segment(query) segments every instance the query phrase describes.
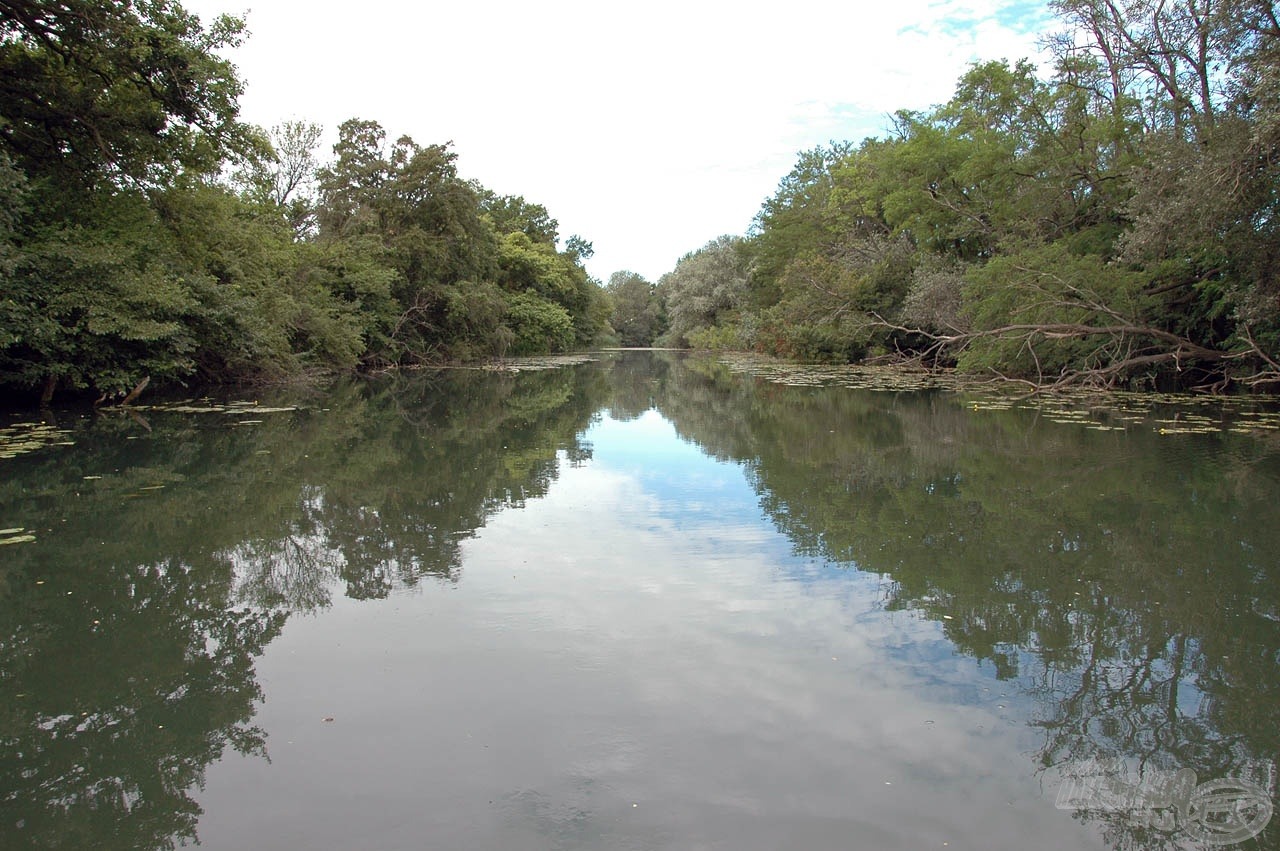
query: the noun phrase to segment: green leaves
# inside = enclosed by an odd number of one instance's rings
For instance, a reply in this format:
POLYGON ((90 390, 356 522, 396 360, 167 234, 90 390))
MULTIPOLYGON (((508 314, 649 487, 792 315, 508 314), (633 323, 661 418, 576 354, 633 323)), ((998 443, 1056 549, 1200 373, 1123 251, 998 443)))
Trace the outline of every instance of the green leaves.
MULTIPOLYGON (((688 343, 697 332, 734 322, 746 304, 748 293, 747 260, 740 237, 722 236, 682 258, 671 273, 663 276, 659 283, 670 321, 666 339, 677 344, 688 343)), ((702 340, 706 343, 718 338, 703 335, 702 340)))
POLYGON ((206 31, 198 19, 170 0, 152 0, 131 4, 69 0, 56 4, 14 0, 5 3, 0 35, 0 105, 0 142, 19 165, 30 172, 54 175, 59 182, 90 184, 100 181, 160 186, 184 169, 206 172, 216 169, 225 156, 246 150, 249 136, 236 119, 242 86, 231 64, 215 55, 218 48, 237 43, 243 31, 243 22, 224 16, 206 31))
MULTIPOLYGON (((1034 381, 1078 380, 1209 386, 1280 386, 1280 269, 1275 152, 1280 135, 1280 78, 1272 71, 1280 40, 1269 4, 1228 0, 1208 14, 1189 4, 1064 2, 1053 4, 1071 28, 1049 40, 1057 62, 1052 76, 1042 79, 1029 61, 976 63, 961 77, 949 102, 924 111, 895 113, 893 137, 806 151, 762 207, 747 245, 751 301, 736 322, 751 332, 737 338, 764 351, 804 359, 847 359, 896 354, 1034 381)), ((725 340, 733 335, 686 332, 685 314, 698 302, 669 299, 675 339, 725 340)))
POLYGON ((531 292, 513 294, 508 299, 507 324, 515 334, 509 354, 522 355, 565 351, 574 344, 574 330, 573 319, 565 308, 531 292))
POLYGON ((607 289, 613 308, 611 323, 623 346, 638 347, 652 346, 657 338, 665 329, 665 318, 661 297, 656 287, 639 274, 627 271, 618 271, 611 276, 607 289))
POLYGON ((443 145, 420 146, 405 136, 386 150, 385 133, 377 122, 352 120, 341 125, 334 163, 319 172, 319 243, 327 251, 346 254, 358 243, 368 263, 389 273, 389 301, 383 302, 369 354, 376 361, 402 363, 501 354, 557 351, 593 340, 603 327, 599 290, 581 267, 582 240, 563 252, 556 250, 557 226, 544 207, 513 196, 499 196, 457 176, 456 154, 443 145))
POLYGON ((144 199, 138 194, 99 192, 84 197, 78 221, 33 222, 13 255, 0 317, 0 370, 7 382, 36 387, 51 377, 72 388, 93 388, 106 393, 127 390, 148 374, 158 378, 178 376, 191 370, 194 339, 181 320, 195 304, 179 279, 171 273, 157 247, 165 238, 144 199))
POLYGON ((1044 380, 1057 378, 1072 370, 1103 367, 1146 354, 1155 340, 1140 331, 1146 325, 1148 299, 1143 296, 1144 275, 1109 264, 1095 254, 1073 255, 1062 243, 1056 243, 1004 255, 970 271, 964 293, 965 311, 976 335, 959 356, 959 368, 973 372, 994 370, 1044 380))

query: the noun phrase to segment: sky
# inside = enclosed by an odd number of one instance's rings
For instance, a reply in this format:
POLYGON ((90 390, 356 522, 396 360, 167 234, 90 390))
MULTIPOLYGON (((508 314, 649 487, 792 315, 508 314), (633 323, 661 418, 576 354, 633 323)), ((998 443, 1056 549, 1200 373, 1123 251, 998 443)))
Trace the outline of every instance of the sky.
POLYGON ((225 51, 247 85, 240 112, 246 121, 266 127, 291 119, 319 123, 327 132, 322 159, 327 159, 339 124, 350 117, 378 121, 392 140, 407 134, 420 144, 453 142, 461 175, 495 191, 543 204, 559 222, 561 237, 579 234, 595 246, 587 271, 604 283, 617 270, 630 270, 655 281, 687 253, 726 233, 742 234, 801 152, 837 140, 884 136, 895 109, 924 109, 947 100, 969 62, 1037 56, 1039 35, 1051 26, 1046 3, 1021 0, 892 0, 888 2, 655 0, 642 4, 564 0, 430 3, 269 0, 184 0, 183 5, 206 21, 223 12, 246 18, 250 34, 241 47, 225 51))

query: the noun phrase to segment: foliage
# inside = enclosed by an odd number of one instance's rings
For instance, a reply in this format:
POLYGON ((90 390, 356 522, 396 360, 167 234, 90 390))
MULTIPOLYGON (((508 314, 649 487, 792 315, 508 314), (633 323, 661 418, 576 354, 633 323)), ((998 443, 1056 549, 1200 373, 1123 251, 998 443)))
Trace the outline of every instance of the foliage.
POLYGON ((406 136, 389 146, 378 123, 353 119, 341 125, 332 163, 321 166, 315 150, 323 131, 312 123, 291 120, 265 132, 236 120, 242 84, 217 50, 239 42, 243 22, 224 15, 206 27, 172 0, 102 4, 70 0, 58 4, 4 2, 0 9, 0 386, 50 399, 59 390, 91 393, 102 402, 150 379, 157 384, 278 379, 316 372, 524 352, 556 351, 592 343, 607 329, 607 299, 582 266, 592 247, 578 236, 559 250, 557 226, 544 207, 519 197, 500 196, 458 175, 455 153, 446 145, 419 146, 406 136))
POLYGON ((721 347, 718 342, 737 348, 736 335, 730 329, 746 305, 748 294, 747 258, 743 250, 743 239, 727 234, 713 240, 701 249, 686 255, 677 264, 674 270, 661 278, 657 285, 666 308, 669 325, 662 339, 665 344, 721 347), (723 329, 718 335, 707 335, 706 330, 718 327, 723 329), (699 337, 700 343, 693 343, 694 336, 699 337))
POLYGON ((234 181, 246 201, 281 212, 297 240, 314 236, 316 229, 316 174, 319 165, 314 154, 324 129, 313 122, 287 121, 272 128, 268 135, 270 149, 247 159, 234 175, 234 181))
POLYGON ((155 256, 154 245, 162 230, 140 194, 101 191, 82 197, 73 221, 40 215, 46 207, 41 193, 34 193, 27 210, 20 214, 19 236, 7 262, 5 294, 0 319, 0 366, 8 380, 36 387, 52 379, 79 388, 92 383, 101 390, 119 390, 134 380, 134 363, 162 377, 190 371, 195 341, 180 320, 194 306, 187 290, 167 274, 162 258, 155 256))
MULTIPOLYGON (((1056 63, 1046 78, 1029 62, 976 62, 958 81, 952 99, 929 110, 897 112, 892 137, 807 150, 761 208, 743 251, 749 259, 745 302, 728 325, 748 330, 736 343, 793 358, 839 360, 895 355, 1038 382, 1264 388, 1280 386, 1280 262, 1277 203, 1280 162, 1280 32, 1271 2, 1220 0, 1208 4, 1056 0, 1063 29, 1046 35, 1056 63)), ((671 342, 733 344, 695 287, 670 287, 671 342), (689 333, 695 327, 722 329, 702 336, 689 333)))
POLYGON ((35 0, 5 0, 0 9, 0 144, 24 172, 48 176, 57 183, 90 186, 107 183, 163 187, 184 171, 211 172, 229 152, 245 152, 255 144, 255 136, 236 120, 242 86, 231 64, 217 55, 219 48, 238 44, 244 29, 243 21, 227 16, 218 17, 207 30, 174 0, 146 0, 136 3, 105 3, 83 0, 48 3, 35 0))
POLYGON ((557 225, 544 208, 519 197, 499 196, 457 175, 456 156, 446 145, 419 146, 406 136, 384 150, 385 133, 377 123, 352 119, 340 127, 334 162, 319 172, 318 244, 335 247, 358 240, 390 274, 390 300, 371 324, 379 333, 371 338, 367 359, 374 364, 416 362, 559 350, 592 342, 604 326, 599 290, 580 265, 581 241, 563 252, 557 248, 557 225))
POLYGON ((389 139, 378 122, 353 118, 341 125, 330 163, 316 155, 321 127, 297 120, 263 131, 238 121, 241 80, 218 52, 243 38, 243 21, 223 15, 205 26, 173 0, 105 4, 10 0, 0 10, 0 385, 47 399, 60 389, 108 399, 150 378, 158 383, 277 379, 311 372, 434 362, 618 342, 752 348, 807 360, 909 357, 1036 381, 1078 380, 1106 384, 1280 387, 1280 73, 1280 33, 1272 3, 1257 0, 1151 4, 1142 0, 1054 0, 1062 28, 1045 36, 1055 61, 1047 76, 1027 62, 977 62, 961 76, 949 101, 927 110, 897 112, 892 136, 806 150, 762 206, 748 238, 722 237, 681 259, 656 287, 626 272, 605 290, 585 272, 592 245, 576 234, 561 242, 558 223, 543 205, 462 178, 451 146, 389 139), (1053 273, 1092 301, 1086 310, 1049 282, 1053 273))
POLYGON ((849 153, 849 145, 833 145, 830 149, 818 148, 800 154, 795 167, 780 183, 775 195, 764 202, 753 224, 749 253, 751 260, 750 289, 755 306, 766 307, 775 302, 780 294, 778 281, 790 261, 800 255, 821 249, 832 235, 823 215, 833 188, 832 168, 849 153))
POLYGON ((618 335, 622 346, 630 347, 650 347, 666 329, 667 320, 659 289, 640 275, 629 271, 619 271, 612 275, 605 290, 612 301, 611 325, 618 335))
POLYGON ((1142 290, 1143 276, 1105 263, 1095 254, 1074 255, 1057 243, 1002 255, 970 271, 964 292, 967 316, 972 327, 990 330, 1008 328, 1009 332, 976 336, 960 355, 959 366, 966 371, 1011 370, 1014 374, 1056 378, 1076 367, 1099 368, 1140 356, 1149 341, 1140 331, 1147 301, 1142 290), (1109 346, 1099 347, 1094 334, 1106 338, 1109 346), (1081 333, 1072 333, 1067 326, 1081 326, 1081 333), (1119 325, 1130 330, 1102 331, 1119 325))
POLYGON ((559 352, 570 348, 574 341, 573 319, 563 307, 531 291, 512 295, 509 300, 508 323, 513 329, 514 338, 510 351, 511 355, 526 355, 547 352, 559 352))

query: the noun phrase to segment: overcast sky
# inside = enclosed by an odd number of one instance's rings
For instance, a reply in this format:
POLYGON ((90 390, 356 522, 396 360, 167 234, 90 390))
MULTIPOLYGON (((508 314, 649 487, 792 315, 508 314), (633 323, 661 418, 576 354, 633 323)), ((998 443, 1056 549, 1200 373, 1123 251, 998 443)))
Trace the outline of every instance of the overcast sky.
POLYGON ((595 245, 589 271, 604 282, 614 270, 629 269, 656 281, 683 255, 723 233, 745 233, 761 203, 790 169, 798 152, 831 141, 886 134, 888 113, 901 108, 921 109, 946 100, 970 61, 1033 56, 1049 20, 1046 3, 1003 0, 892 0, 873 2, 651 0, 644 4, 564 1, 431 3, 270 0, 187 0, 182 4, 206 21, 222 12, 246 16, 251 36, 230 55, 247 84, 241 115, 267 127, 287 119, 305 119, 326 127, 326 159, 340 121, 354 117, 377 120, 392 140, 405 133, 421 144, 453 141, 462 176, 544 205, 559 222, 562 238, 577 232, 595 245))

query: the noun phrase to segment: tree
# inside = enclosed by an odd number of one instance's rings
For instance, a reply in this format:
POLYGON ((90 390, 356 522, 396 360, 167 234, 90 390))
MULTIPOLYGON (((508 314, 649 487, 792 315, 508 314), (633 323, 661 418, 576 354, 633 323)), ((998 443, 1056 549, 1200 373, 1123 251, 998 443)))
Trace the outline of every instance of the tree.
POLYGON ((331 238, 345 236, 353 229, 371 230, 378 225, 374 209, 389 178, 389 165, 382 151, 387 133, 377 122, 352 118, 344 122, 338 127, 339 139, 333 148, 334 160, 317 174, 320 206, 318 213, 321 236, 331 238))
POLYGON ((594 249, 593 244, 577 234, 569 236, 566 242, 565 251, 573 255, 577 260, 582 261, 591 259, 594 255, 594 249))
POLYGON ((107 394, 126 390, 147 376, 175 379, 194 370, 199 340, 187 320, 198 310, 194 270, 177 264, 165 209, 179 195, 208 181, 225 160, 255 150, 259 138, 236 119, 241 85, 230 64, 216 55, 217 49, 238 43, 243 23, 223 15, 206 31, 197 19, 169 0, 107 4, 70 0, 56 4, 12 0, 0 4, 0 157, 12 206, 7 223, 8 244, 1 272, 5 297, 0 309, 0 382, 21 389, 39 388, 47 401, 59 385, 107 394))
POLYGON ((83 0, 48 3, 37 0, 2 0, 0 12, 0 142, 20 169, 51 176, 63 184, 92 185, 99 181, 155 187, 165 185, 183 170, 213 171, 227 154, 248 152, 257 141, 251 131, 236 120, 242 86, 231 63, 217 56, 217 50, 237 45, 244 31, 243 21, 224 15, 214 20, 207 30, 174 0, 145 0, 135 3, 105 3, 83 0))
MULTIPOLYGON (((747 336, 756 348, 774 354, 808 360, 848 361, 866 356, 873 347, 884 348, 886 332, 875 327, 875 313, 891 313, 902 301, 916 260, 912 229, 904 225, 895 234, 886 218, 890 195, 896 190, 918 194, 923 181, 915 179, 893 182, 905 169, 895 158, 907 142, 868 139, 858 146, 840 146, 839 155, 823 162, 823 177, 811 176, 810 184, 823 187, 816 194, 795 196, 782 220, 784 231, 776 238, 767 224, 751 241, 790 246, 778 259, 784 261, 769 287, 774 294, 770 304, 758 304, 756 316, 743 320, 754 327, 747 336), (794 209, 795 204, 814 209, 794 209)), ((813 165, 811 155, 803 155, 794 175, 813 165)), ((751 278, 775 272, 756 265, 751 270, 751 278)), ((927 230, 916 222, 915 231, 927 230)))
POLYGON ((71 222, 51 213, 49 205, 34 209, 47 195, 37 191, 23 213, 4 283, 4 298, 0 306, 0 373, 5 383, 24 389, 41 388, 43 400, 51 399, 58 384, 79 389, 91 388, 102 394, 127 390, 148 375, 169 379, 192 371, 195 340, 181 320, 196 304, 180 280, 170 275, 159 249, 167 244, 167 235, 143 195, 102 191, 81 195, 71 222))
POLYGON ((751 255, 752 263, 751 288, 756 305, 768 306, 778 297, 777 282, 788 263, 802 253, 820 248, 832 235, 821 217, 832 187, 831 168, 853 147, 847 143, 833 143, 829 148, 817 148, 801 153, 793 170, 781 180, 775 194, 763 203, 752 225, 751 255))
POLYGON ((746 303, 748 292, 747 260, 741 237, 726 235, 711 241, 699 250, 685 255, 671 272, 663 276, 658 283, 670 323, 664 338, 677 346, 689 345, 694 335, 711 333, 718 328, 725 334, 734 334, 730 327, 736 324, 746 303))
POLYGON ((384 150, 385 132, 377 122, 352 119, 341 124, 333 163, 319 172, 319 240, 324 244, 359 243, 376 255, 374 261, 392 271, 389 306, 395 315, 375 317, 371 356, 382 363, 418 362, 490 352, 503 312, 501 294, 492 282, 497 270, 498 247, 492 224, 482 214, 477 188, 457 175, 456 154, 445 145, 419 146, 406 135, 384 150))
MULTIPOLYGON (((758 348, 791 357, 841 360, 900 354, 1031 381, 1223 388, 1235 381, 1251 387, 1280 386, 1280 237, 1277 192, 1280 164, 1280 22, 1266 0, 1189 0, 1154 4, 1141 0, 1063 0, 1054 4, 1069 28, 1051 39, 1056 61, 1053 75, 1042 80, 1026 61, 976 63, 961 77, 950 101, 927 111, 896 113, 894 137, 806 152, 762 208, 749 239, 751 300, 745 318, 758 348)), ((673 321, 680 328, 682 303, 671 301, 673 321)))
POLYGON ((247 199, 281 214, 296 239, 312 236, 316 228, 316 177, 319 165, 314 153, 324 131, 320 125, 303 121, 287 121, 273 127, 269 133, 270 153, 250 158, 236 174, 235 181, 247 199))
POLYGON ((515 232, 522 233, 534 242, 555 244, 558 239, 558 222, 552 218, 544 206, 526 201, 522 196, 502 196, 478 186, 477 191, 481 207, 492 223, 496 232, 503 235, 515 232))
POLYGON ((1254 0, 1192 0, 1158 5, 1110 0, 1103 2, 1061 2, 1054 4, 1078 32, 1070 48, 1089 53, 1107 68, 1117 100, 1135 105, 1142 133, 1135 147, 1140 156, 1131 169, 1132 194, 1123 207, 1130 224, 1119 244, 1122 260, 1147 271, 1149 292, 1159 297, 1152 309, 1153 321, 1200 346, 1226 355, 1216 381, 1238 380, 1256 386, 1277 384, 1275 356, 1280 350, 1280 259, 1275 186, 1280 179, 1275 152, 1279 144, 1275 71, 1280 34, 1273 3, 1254 0))
POLYGON ((642 276, 630 271, 619 271, 612 274, 606 289, 613 303, 612 327, 619 334, 622 346, 641 347, 651 346, 664 329, 665 321, 662 304, 656 287, 642 276))
MULTIPOLYGON (((557 250, 557 224, 544 207, 517 196, 500 196, 458 175, 455 153, 446 145, 420 146, 405 136, 387 149, 384 130, 376 122, 351 119, 340 126, 334 162, 319 172, 318 243, 333 250, 358 245, 369 263, 389 271, 389 300, 382 300, 366 327, 372 328, 368 360, 375 364, 437 361, 441 359, 557 351, 593 342, 604 327, 600 289, 582 267, 580 251, 590 245, 580 240, 564 252, 557 250)), ((366 304, 352 293, 346 297, 366 304)))
POLYGON ((1212 132, 1226 91, 1222 83, 1229 79, 1231 65, 1244 47, 1245 31, 1233 25, 1238 12, 1255 4, 1247 0, 1179 0, 1152 4, 1149 0, 1055 0, 1050 4, 1080 35, 1060 37, 1059 48, 1093 54, 1108 71, 1114 107, 1120 112, 1135 107, 1147 131, 1168 129, 1185 138, 1201 138, 1212 132))
POLYGON ((588 344, 605 328, 606 299, 582 266, 591 244, 575 236, 560 253, 556 222, 544 207, 517 196, 499 196, 459 176, 450 145, 420 146, 406 136, 389 145, 381 125, 352 118, 341 126, 332 164, 316 168, 317 124, 286 121, 268 133, 238 122, 240 80, 217 51, 239 43, 243 22, 223 15, 206 27, 173 0, 118 2, 0 0, 0 384, 51 399, 58 388, 95 393, 102 402, 146 381, 276 379, 305 371, 483 356, 518 348, 543 351, 588 344))

